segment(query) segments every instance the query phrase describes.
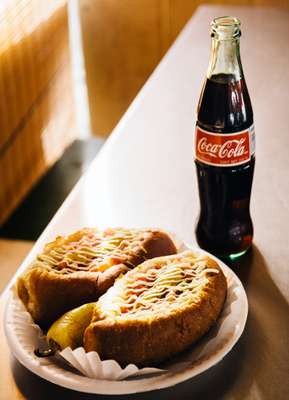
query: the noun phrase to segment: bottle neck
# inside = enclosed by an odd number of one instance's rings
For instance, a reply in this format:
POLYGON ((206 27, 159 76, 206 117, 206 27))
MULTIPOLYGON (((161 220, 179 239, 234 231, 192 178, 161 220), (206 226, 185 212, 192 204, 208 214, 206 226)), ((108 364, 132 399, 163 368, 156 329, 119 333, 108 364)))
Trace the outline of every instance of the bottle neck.
POLYGON ((243 77, 243 73, 241 61, 240 56, 240 44, 239 37, 224 40, 220 40, 219 38, 212 37, 212 41, 210 61, 207 73, 207 76, 209 79, 216 75, 220 76, 229 75, 231 81, 238 81, 243 77))

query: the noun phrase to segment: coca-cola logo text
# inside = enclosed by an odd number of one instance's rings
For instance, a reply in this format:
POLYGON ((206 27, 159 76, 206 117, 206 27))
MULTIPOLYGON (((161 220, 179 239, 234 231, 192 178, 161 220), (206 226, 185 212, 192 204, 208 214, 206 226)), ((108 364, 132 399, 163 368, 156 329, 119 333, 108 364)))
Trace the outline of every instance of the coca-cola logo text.
POLYGON ((209 164, 221 166, 241 164, 250 160, 250 136, 248 130, 233 134, 221 134, 208 132, 196 126, 196 145, 195 149, 196 159, 209 164))
POLYGON ((239 157, 244 155, 247 153, 245 145, 244 146, 246 139, 242 138, 239 140, 229 140, 222 144, 217 144, 209 142, 207 138, 203 137, 198 143, 198 151, 203 154, 210 153, 211 157, 224 159, 225 158, 239 157))

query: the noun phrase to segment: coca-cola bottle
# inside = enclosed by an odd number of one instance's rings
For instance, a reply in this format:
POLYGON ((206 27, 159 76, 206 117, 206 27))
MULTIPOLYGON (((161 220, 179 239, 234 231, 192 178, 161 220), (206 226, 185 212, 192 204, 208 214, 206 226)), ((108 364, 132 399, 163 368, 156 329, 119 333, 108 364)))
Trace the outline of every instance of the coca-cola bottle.
POLYGON ((225 16, 214 19, 211 25, 211 35, 212 39, 211 56, 206 80, 204 84, 199 101, 195 137, 195 161, 198 181, 200 204, 200 213, 196 229, 196 235, 199 246, 222 258, 234 259, 244 254, 251 246, 253 235, 253 227, 249 207, 255 160, 255 142, 252 106, 243 73, 239 49, 240 33, 240 22, 237 18, 225 16))

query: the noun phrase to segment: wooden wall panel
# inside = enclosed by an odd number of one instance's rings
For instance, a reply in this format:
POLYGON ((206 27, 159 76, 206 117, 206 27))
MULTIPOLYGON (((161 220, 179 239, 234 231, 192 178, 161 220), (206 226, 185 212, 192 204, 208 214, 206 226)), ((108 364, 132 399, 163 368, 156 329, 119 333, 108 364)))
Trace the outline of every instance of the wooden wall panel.
POLYGON ((27 120, 21 129, 13 139, 6 151, 1 154, 0 161, 0 180, 1 184, 0 197, 0 221, 5 221, 11 212, 19 203, 31 188, 43 174, 61 155, 64 149, 73 139, 76 135, 76 131, 74 121, 74 113, 73 102, 71 94, 71 84, 70 71, 65 64, 56 74, 50 83, 49 87, 45 93, 34 106, 27 120))
MULTIPOLYGON (((109 134, 147 79, 180 31, 200 4, 205 2, 200 0, 79 0, 85 59, 92 130, 96 135, 105 136, 109 134)), ((212 3, 254 5, 271 5, 289 8, 289 0, 212 0, 205 3, 212 3)))
POLYGON ((106 136, 118 120, 142 86, 164 53, 169 43, 166 39, 161 17, 163 1, 147 0, 139 0, 135 2, 128 0, 80 0, 83 32, 84 51, 89 92, 89 104, 91 112, 93 130, 97 135, 106 136))
POLYGON ((33 0, 12 1, 10 0, 0 14, 0 118, 0 149, 5 144, 9 136, 17 127, 32 105, 45 88, 61 63, 68 47, 67 24, 67 12, 64 0, 52 0, 50 7, 45 8, 45 3, 33 0))
POLYGON ((74 123, 74 107, 68 36, 68 17, 66 0, 52 0, 48 2, 36 0, 7 0, 0 8, 0 166, 0 224, 4 221, 42 175, 61 155, 65 148, 76 136, 76 129, 74 123))

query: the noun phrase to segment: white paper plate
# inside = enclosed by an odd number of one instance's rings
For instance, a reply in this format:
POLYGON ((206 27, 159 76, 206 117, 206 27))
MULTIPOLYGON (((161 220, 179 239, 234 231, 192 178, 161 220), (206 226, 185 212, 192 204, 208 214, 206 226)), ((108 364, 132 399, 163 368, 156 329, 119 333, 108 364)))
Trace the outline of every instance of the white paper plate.
MULTIPOLYGON (((222 313, 216 324, 204 338, 185 352, 159 367, 168 370, 157 375, 145 375, 120 381, 110 381, 102 379, 93 379, 84 376, 61 363, 56 363, 50 359, 38 359, 32 351, 39 345, 31 343, 31 337, 22 329, 17 328, 17 322, 19 318, 19 312, 13 303, 12 295, 8 300, 4 316, 4 327, 9 346, 17 359, 27 368, 44 379, 61 386, 78 391, 97 394, 127 394, 155 390, 171 386, 191 378, 205 371, 219 362, 233 347, 240 337, 244 329, 248 312, 248 306, 247 297, 241 282, 231 269, 218 259, 214 257, 222 268, 226 276, 228 284, 228 295, 222 313)), ((202 250, 186 246, 194 251, 209 254, 202 250)))

